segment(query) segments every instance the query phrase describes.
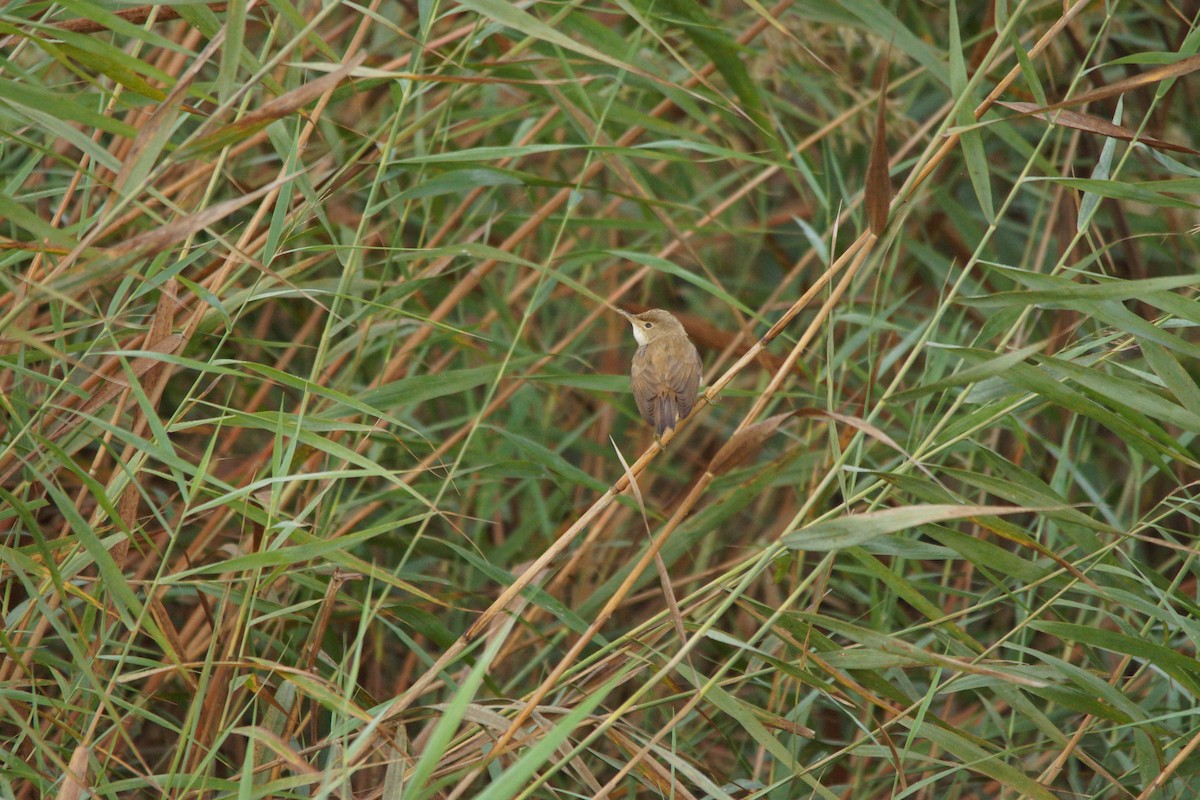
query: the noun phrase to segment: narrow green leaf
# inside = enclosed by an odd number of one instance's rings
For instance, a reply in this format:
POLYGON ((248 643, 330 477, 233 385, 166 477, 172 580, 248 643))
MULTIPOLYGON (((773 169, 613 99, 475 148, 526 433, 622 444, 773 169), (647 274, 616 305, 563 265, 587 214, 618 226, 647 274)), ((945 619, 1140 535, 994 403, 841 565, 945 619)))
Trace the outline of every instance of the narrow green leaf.
POLYGON ((969 769, 992 778, 1018 796, 1038 800, 1057 800, 1057 795, 1021 770, 1003 760, 1009 756, 1006 751, 988 751, 951 728, 932 723, 913 723, 902 721, 904 725, 912 727, 917 736, 924 738, 943 748, 958 759, 969 769))
POLYGON ((1152 419, 1156 419, 1196 433, 1200 433, 1200 416, 1172 402, 1156 393, 1144 383, 1116 377, 1097 369, 1087 367, 1055 357, 1042 356, 1038 359, 1051 375, 1068 378, 1104 399, 1111 408, 1130 408, 1152 419))
POLYGON ((481 426, 485 429, 493 431, 516 446, 524 457, 547 468, 561 476, 572 485, 585 486, 597 492, 606 491, 608 485, 571 464, 559 454, 540 443, 515 433, 491 426, 481 426))
POLYGON ((877 2, 858 0, 837 0, 837 4, 859 19, 869 31, 879 38, 880 42, 892 44, 923 67, 931 77, 944 85, 949 86, 949 78, 947 69, 938 52, 929 43, 913 32, 894 15, 887 5, 877 2))
MULTIPOLYGON (((136 67, 142 67, 143 63, 131 58, 122 51, 108 45, 89 40, 93 47, 83 48, 64 42, 58 45, 54 49, 96 72, 105 75, 127 89, 152 100, 161 101, 166 97, 166 93, 141 75, 136 67), (97 44, 104 48, 103 53, 98 53, 93 49, 97 44)), ((170 82, 170 77, 155 70, 156 76, 170 82)))
POLYGON ((1093 284, 1085 284, 1067 280, 1058 279, 1061 283, 1052 289, 1019 290, 993 293, 986 295, 962 297, 957 302, 975 307, 994 307, 1042 305, 1048 308, 1072 308, 1072 301, 1085 300, 1116 300, 1121 301, 1144 298, 1149 294, 1197 285, 1197 278, 1193 275, 1172 276, 1133 280, 1114 280, 1093 284))
POLYGON ((1168 470, 1163 458, 1167 453, 1173 458, 1186 457, 1176 440, 1145 416, 1131 410, 1118 414, 1084 394, 1055 379, 1039 367, 1023 364, 1013 366, 1005 376, 1005 380, 1075 413, 1080 414, 1095 420, 1117 434, 1121 442, 1131 447, 1161 470, 1168 470))
POLYGON ((243 45, 245 33, 247 5, 245 0, 230 0, 226 6, 225 40, 222 44, 216 85, 218 100, 223 105, 230 101, 237 86, 237 71, 243 56, 243 45))
MULTIPOLYGON (((615 675, 603 684, 588 691, 582 698, 575 702, 569 711, 561 716, 549 730, 542 728, 536 742, 522 753, 518 760, 498 775, 488 781, 487 787, 476 796, 476 800, 505 800, 523 795, 528 788, 530 778, 536 773, 546 773, 551 761, 570 738, 578 738, 581 728, 598 706, 608 698, 613 690, 628 679, 624 669, 618 669, 615 675)), ((564 765, 561 761, 553 764, 556 768, 564 765)), ((593 723, 589 722, 586 727, 590 728, 593 723)))
POLYGON ((443 706, 418 758, 406 787, 407 797, 422 798, 430 796, 433 790, 427 783, 443 760, 451 740, 458 730, 486 677, 492 663, 507 640, 506 632, 518 621, 514 615, 502 621, 496 634, 485 638, 486 646, 466 676, 455 686, 450 694, 451 700, 443 706))
POLYGON ((400 193, 388 202, 403 202, 416 199, 452 194, 464 194, 476 188, 486 187, 522 185, 522 181, 513 175, 495 170, 483 169, 466 169, 447 172, 423 181, 417 185, 400 193))
POLYGON ((905 404, 919 397, 953 387, 979 382, 991 377, 1006 374, 1010 368, 1025 361, 1045 348, 1044 343, 1036 343, 1010 352, 998 354, 985 351, 957 347, 947 348, 950 352, 964 355, 973 354, 979 363, 960 370, 949 376, 912 389, 897 393, 889 399, 889 403, 905 404))
POLYGON ((568 36, 513 4, 504 0, 459 0, 458 5, 476 12, 526 36, 552 44, 574 53, 590 58, 631 73, 657 81, 656 77, 649 74, 635 65, 599 51, 568 36))
MULTIPOLYGON (((418 375, 391 382, 363 392, 355 400, 358 408, 398 409, 412 407, 436 398, 462 393, 494 381, 499 373, 500 364, 491 364, 480 367, 444 371, 439 373, 418 375)), ((327 412, 336 415, 336 409, 327 412)))
POLYGON ((1131 656, 1157 666, 1184 685, 1192 695, 1200 695, 1200 661, 1174 648, 1155 643, 1147 638, 1130 635, 1098 626, 1044 621, 1034 621, 1029 624, 1034 629, 1055 636, 1066 642, 1076 642, 1131 656))
POLYGON ((1078 178, 1063 178, 1051 176, 1027 178, 1031 181, 1045 181, 1083 192, 1089 192, 1102 197, 1148 204, 1156 207, 1194 209, 1200 208, 1200 203, 1173 197, 1158 188, 1169 190, 1170 186, 1162 186, 1162 182, 1135 184, 1112 180, 1101 180, 1078 178))
POLYGON ((781 537, 781 542, 789 548, 815 552, 838 549, 861 545, 877 537, 931 523, 982 516, 1022 513, 1028 513, 1037 509, 1006 506, 927 505, 896 508, 850 515, 809 525, 781 537))
POLYGON ((992 223, 995 219, 990 172, 982 137, 982 129, 976 126, 973 110, 975 104, 968 94, 969 84, 958 21, 956 0, 951 0, 948 7, 950 20, 949 69, 951 91, 957 107, 956 122, 962 129, 959 135, 964 162, 979 205, 987 222, 992 223))
MULTIPOLYGON (((408 525, 414 525, 434 515, 432 511, 401 519, 386 528, 379 526, 333 538, 318 537, 299 528, 294 528, 287 537, 293 544, 232 557, 177 572, 170 577, 172 582, 181 581, 202 575, 228 574, 280 567, 305 568, 314 561, 350 566, 338 556, 348 553, 360 545, 380 536, 390 535, 408 525)), ((280 476, 277 484, 282 485, 295 478, 295 476, 280 476)))
POLYGON ((133 126, 96 111, 90 104, 85 104, 91 94, 85 93, 68 97, 61 93, 40 90, 23 83, 0 77, 0 100, 6 100, 16 106, 35 110, 61 120, 74 122, 112 134, 132 139, 137 131, 133 126))
MULTIPOLYGON (((1048 105, 1047 98, 1036 69, 1031 60, 1025 47, 1021 42, 1015 30, 1009 29, 1007 36, 1008 41, 1013 50, 1026 85, 1029 89, 1038 107, 1044 107, 1048 105)), ((997 14, 997 21, 999 24, 999 14, 997 14)))
POLYGON ((53 226, 6 194, 0 193, 0 217, 17 227, 30 233, 30 243, 44 241, 51 245, 67 250, 72 249, 77 240, 67 232, 53 226))
POLYGON ((647 266, 657 271, 677 277, 703 290, 710 295, 754 318, 759 318, 755 311, 702 275, 683 268, 671 261, 635 251, 625 250, 611 250, 610 253, 614 256, 647 266))
POLYGON ((663 10, 672 15, 672 19, 708 58, 744 105, 742 110, 764 130, 770 130, 770 123, 764 112, 758 84, 750 75, 741 59, 740 49, 725 27, 706 13, 702 5, 691 0, 654 0, 652 4, 656 11, 663 10))
POLYGON ((1200 416, 1200 388, 1190 374, 1168 349, 1154 342, 1140 340, 1139 344, 1151 368, 1184 408, 1194 415, 1200 416))
MULTIPOLYGON (((1117 141, 1115 137, 1106 137, 1099 157, 1091 175, 1092 180, 1107 180, 1111 174, 1111 169, 1117 141)), ((1100 197, 1092 192, 1085 192, 1081 201, 1076 222, 1076 231, 1081 231, 1088 227, 1099 205, 1100 197)), ((1118 97, 1112 123, 1119 126, 1121 122, 1123 103, 1123 97, 1118 97)))
MULTIPOLYGON (((109 30, 132 41, 142 43, 171 52, 186 54, 186 48, 181 47, 179 43, 170 38, 160 35, 153 27, 133 23, 112 11, 108 4, 89 0, 60 0, 57 5, 69 12, 69 16, 96 21, 109 30)), ((178 3, 184 3, 188 0, 174 0, 178 3)))

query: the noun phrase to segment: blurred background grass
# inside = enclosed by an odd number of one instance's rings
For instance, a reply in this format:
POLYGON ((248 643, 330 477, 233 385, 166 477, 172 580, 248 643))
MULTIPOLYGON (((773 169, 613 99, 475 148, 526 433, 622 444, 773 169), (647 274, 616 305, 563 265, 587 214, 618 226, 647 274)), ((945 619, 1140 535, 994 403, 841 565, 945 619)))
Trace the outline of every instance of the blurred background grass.
POLYGON ((141 7, 75 0, 8 4, 0 12, 0 657, 0 790, 5 796, 408 797, 1193 797, 1200 698, 1196 575, 1197 335, 1197 2, 752 2, 238 2, 141 7), (661 452, 627 390, 632 337, 609 305, 676 312, 701 350, 710 397, 661 452))

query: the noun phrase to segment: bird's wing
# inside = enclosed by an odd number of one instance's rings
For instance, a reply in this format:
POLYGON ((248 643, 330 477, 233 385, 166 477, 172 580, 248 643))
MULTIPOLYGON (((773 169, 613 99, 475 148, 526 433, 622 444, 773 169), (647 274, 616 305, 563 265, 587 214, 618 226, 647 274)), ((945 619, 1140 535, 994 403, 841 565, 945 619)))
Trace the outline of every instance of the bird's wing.
POLYGON ((689 344, 688 359, 671 358, 667 349, 653 344, 641 347, 634 356, 631 372, 631 382, 639 410, 644 419, 655 427, 660 437, 666 429, 675 427, 678 421, 689 413, 694 403, 699 385, 701 365, 698 353, 693 345, 689 344))
POLYGON ((645 420, 651 424, 655 424, 655 410, 656 400, 659 390, 659 383, 655 376, 655 366, 652 362, 647 352, 647 346, 642 346, 636 352, 632 360, 631 373, 631 385, 639 412, 645 420))
POLYGON ((694 346, 689 341, 691 364, 681 361, 673 364, 667 373, 667 381, 676 397, 679 418, 686 417, 690 412, 696 399, 702 371, 702 365, 699 354, 694 346))

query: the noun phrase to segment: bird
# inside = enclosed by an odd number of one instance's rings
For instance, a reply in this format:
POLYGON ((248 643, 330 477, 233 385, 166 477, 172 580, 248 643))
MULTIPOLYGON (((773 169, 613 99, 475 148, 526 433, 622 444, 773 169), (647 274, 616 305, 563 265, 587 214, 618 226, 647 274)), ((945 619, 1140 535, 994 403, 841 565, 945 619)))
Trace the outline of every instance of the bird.
POLYGON ((639 348, 633 356, 631 368, 631 386, 640 415, 655 428, 656 438, 661 438, 667 430, 673 429, 691 410, 696 399, 702 371, 702 364, 699 354, 682 325, 671 313, 661 309, 653 309, 637 314, 617 309, 630 323, 639 348))

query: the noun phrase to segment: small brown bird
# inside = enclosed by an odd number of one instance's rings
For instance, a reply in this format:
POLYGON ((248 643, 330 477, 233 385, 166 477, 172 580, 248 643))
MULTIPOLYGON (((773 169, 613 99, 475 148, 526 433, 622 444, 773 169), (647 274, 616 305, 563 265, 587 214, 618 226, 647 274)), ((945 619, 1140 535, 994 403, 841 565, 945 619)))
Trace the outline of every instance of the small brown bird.
POLYGON ((653 426, 658 437, 676 426, 679 420, 687 416, 694 405, 702 371, 700 356, 680 322, 668 312, 660 309, 652 309, 636 315, 617 309, 632 325, 634 336, 640 346, 633 357, 631 372, 631 384, 637 406, 643 418, 653 426))

